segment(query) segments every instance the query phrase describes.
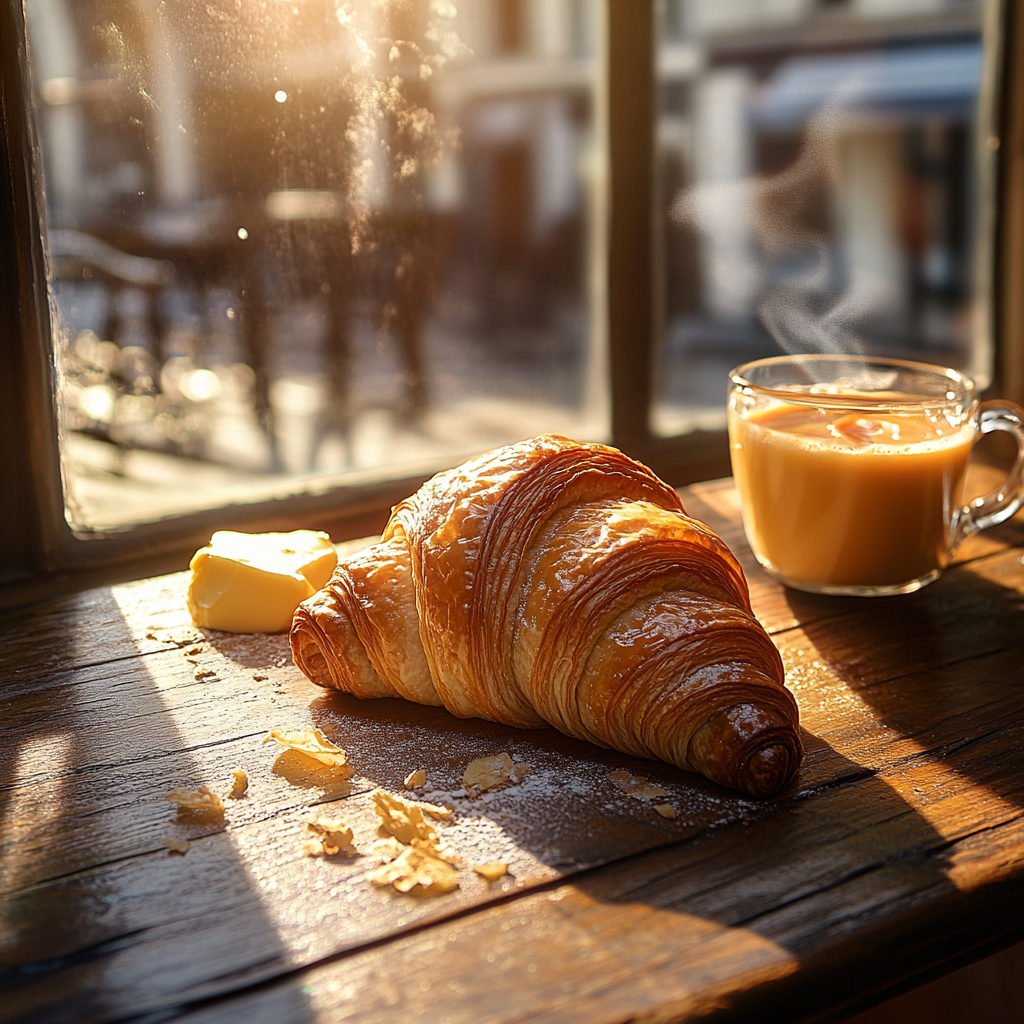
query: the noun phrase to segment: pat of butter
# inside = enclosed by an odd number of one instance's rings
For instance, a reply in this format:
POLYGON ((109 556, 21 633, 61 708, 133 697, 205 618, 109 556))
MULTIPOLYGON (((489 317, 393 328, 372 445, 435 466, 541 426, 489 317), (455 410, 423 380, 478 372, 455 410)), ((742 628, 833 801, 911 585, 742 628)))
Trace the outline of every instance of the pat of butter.
POLYGON ((337 562, 336 553, 327 533, 301 530, 288 533, 249 534, 226 531, 214 532, 210 544, 197 552, 190 562, 192 574, 186 598, 188 608, 195 626, 240 633, 257 632, 274 633, 288 631, 295 608, 326 584, 337 562))

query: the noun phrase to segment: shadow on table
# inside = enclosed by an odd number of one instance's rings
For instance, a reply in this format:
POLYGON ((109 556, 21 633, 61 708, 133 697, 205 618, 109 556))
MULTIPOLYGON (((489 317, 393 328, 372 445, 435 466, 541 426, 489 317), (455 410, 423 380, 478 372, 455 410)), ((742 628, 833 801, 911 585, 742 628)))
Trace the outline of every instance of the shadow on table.
MULTIPOLYGON (((404 965, 390 983, 394 1013, 428 1021, 432 1005, 422 992, 438 992, 446 1021, 567 1019, 576 1020, 684 1019, 734 1001, 737 992, 760 985, 784 986, 785 1006, 775 1003, 777 1021, 860 998, 919 968, 919 949, 909 944, 903 953, 879 942, 877 952, 864 956, 863 936, 881 934, 922 899, 956 894, 941 857, 944 838, 889 785, 810 734, 807 746, 831 764, 833 782, 809 793, 798 782, 773 802, 752 802, 669 766, 630 758, 546 731, 526 732, 484 722, 457 720, 443 711, 388 700, 360 702, 341 694, 325 694, 310 706, 315 723, 339 742, 349 742, 350 757, 370 779, 395 789, 405 768, 428 765, 439 790, 456 786, 467 757, 504 750, 533 764, 543 783, 533 797, 523 785, 505 791, 505 798, 519 804, 517 815, 502 818, 498 801, 477 808, 562 877, 545 882, 541 874, 533 892, 494 894, 509 907, 446 922, 443 942, 434 930, 397 938, 387 947, 388 962, 404 965), (625 767, 665 786, 681 813, 679 823, 630 821, 630 801, 602 800, 611 767, 625 767), (445 986, 460 994, 457 1007, 445 993, 445 986)), ((373 999, 371 983, 380 967, 373 950, 359 950, 311 978, 320 993, 344 980, 347 1005, 373 999)), ((320 1009, 341 1008, 327 993, 320 1009)), ((426 792, 424 799, 443 799, 444 792, 426 792)))
POLYGON ((999 562, 992 558, 951 567, 935 584, 907 596, 871 599, 836 599, 786 591, 787 600, 803 614, 810 602, 819 615, 801 627, 836 677, 881 715, 881 722, 918 745, 940 771, 955 771, 1016 807, 1024 807, 1024 787, 1020 784, 1018 741, 1007 743, 1006 731, 1018 730, 1024 719, 1024 688, 1020 669, 1024 655, 1024 596, 1019 589, 1023 574, 1012 551, 999 562))
POLYGON ((363 779, 401 793, 405 777, 419 768, 426 771, 426 786, 408 794, 410 798, 459 805, 459 814, 493 821, 513 843, 553 870, 536 876, 544 878, 675 841, 708 827, 713 822, 755 816, 762 811, 756 803, 667 764, 635 758, 566 737, 552 729, 522 730, 479 719, 459 719, 442 708, 424 706, 398 699, 360 700, 340 692, 324 691, 309 705, 313 723, 348 752, 348 760, 363 779), (471 761, 505 752, 528 770, 522 783, 467 799, 462 776, 471 761), (666 788, 664 799, 632 800, 607 777, 619 768, 666 788), (654 803, 671 802, 678 816, 668 820, 654 810, 654 803))
MULTIPOLYGON (((196 742, 177 728, 181 707, 172 712, 151 668, 161 655, 124 656, 137 647, 110 587, 44 609, 5 619, 0 627, 0 649, 8 652, 0 695, 3 735, 0 745, 0 878, 3 945, 0 984, 4 994, 0 1019, 11 1022, 103 1021, 172 1016, 188 1005, 238 991, 288 969, 288 958, 254 880, 219 821, 177 817, 162 796, 177 786, 196 788, 205 778, 193 751, 196 742), (185 856, 170 853, 162 838, 187 839, 191 844, 185 856), (32 629, 39 635, 35 653, 19 642, 32 629), (53 671, 36 671, 39 661, 55 667, 53 671)), ((292 983, 280 987, 276 1020, 299 1023, 313 1019, 307 997, 292 983)), ((180 703, 182 687, 170 689, 180 703)))

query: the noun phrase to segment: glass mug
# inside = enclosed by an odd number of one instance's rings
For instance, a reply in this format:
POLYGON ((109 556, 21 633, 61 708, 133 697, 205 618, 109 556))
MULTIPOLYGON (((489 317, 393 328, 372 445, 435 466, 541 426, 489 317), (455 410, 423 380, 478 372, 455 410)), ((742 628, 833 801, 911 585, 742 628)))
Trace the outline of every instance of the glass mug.
POLYGON ((935 580, 966 536, 1010 518, 1024 499, 1024 410, 1009 401, 978 402, 976 384, 955 370, 900 360, 857 356, 807 355, 763 359, 740 366, 730 373, 728 421, 732 467, 741 502, 746 535, 756 557, 767 572, 788 586, 817 593, 874 596, 911 592, 935 580), (963 497, 965 472, 975 440, 994 429, 1014 434, 1019 448, 1011 473, 1000 488, 965 505, 963 497))

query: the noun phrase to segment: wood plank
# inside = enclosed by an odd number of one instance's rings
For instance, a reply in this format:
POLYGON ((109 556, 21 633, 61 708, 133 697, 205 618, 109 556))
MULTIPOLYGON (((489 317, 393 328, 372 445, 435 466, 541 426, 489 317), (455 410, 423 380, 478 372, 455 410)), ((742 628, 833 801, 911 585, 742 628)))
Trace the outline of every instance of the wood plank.
MULTIPOLYGON (((161 925, 161 919, 177 923, 184 914, 190 917, 189 931, 196 942, 206 938, 212 949, 220 950, 231 945, 227 940, 238 926, 239 903, 245 901, 246 883, 252 877, 273 877, 278 885, 278 898, 291 908, 307 907, 300 916, 304 921, 320 922, 323 918, 316 913, 324 881, 319 878, 321 889, 317 889, 316 875, 312 884, 301 857, 297 856, 297 821, 284 822, 275 816, 261 822, 247 823, 243 820, 235 821, 233 816, 228 833, 235 843, 234 855, 245 863, 249 872, 226 882, 216 876, 230 875, 233 865, 230 847, 211 860, 195 861, 201 864, 204 877, 213 870, 212 886, 199 886, 193 904, 172 885, 166 890, 146 884, 147 878, 152 875, 153 865, 151 860, 129 866, 117 864, 110 870, 91 873, 84 879, 58 880, 51 885, 53 908, 62 912, 77 902, 87 902, 94 887, 101 885, 107 889, 118 889, 142 893, 137 909, 149 926, 140 939, 131 939, 132 953, 138 955, 138 947, 168 947, 158 950, 150 948, 148 955, 153 961, 164 964, 162 978, 173 982, 173 991, 189 992, 188 978, 174 972, 175 951, 180 952, 179 930, 161 925), (247 824, 256 826, 259 834, 250 838, 247 834, 247 824), (249 856, 248 850, 260 851, 267 859, 255 859, 249 856), (230 917, 226 911, 234 907, 237 913, 230 917), (212 929, 212 935, 207 936, 203 933, 212 929), (246 852, 238 854, 241 846, 246 852)), ((430 920, 430 911, 426 909, 424 917, 411 916, 400 902, 404 915, 397 920, 378 910, 371 915, 364 899, 360 907, 360 895, 372 901, 375 897, 369 894, 354 865, 345 865, 343 870, 332 869, 330 890, 335 901, 344 898, 347 910, 354 904, 383 928, 382 932, 362 932, 333 928, 326 941, 317 941, 324 936, 315 929, 300 930, 287 937, 285 951, 279 951, 276 963, 270 973, 281 972, 284 963, 303 959, 303 954, 311 958, 308 962, 375 939, 390 931, 404 929, 413 921, 430 920)), ((37 925, 32 934, 24 937, 23 956, 33 947, 33 941, 47 940, 52 930, 48 921, 39 919, 40 893, 44 887, 36 883, 26 894, 28 902, 27 917, 36 919, 37 925)), ((422 710, 396 701, 382 720, 363 720, 358 729, 349 728, 351 734, 377 731, 366 727, 368 723, 393 722, 395 714, 404 711, 411 714, 403 726, 412 731, 415 747, 422 737, 415 734, 416 715, 422 710)), ((122 935, 141 931, 139 920, 125 918, 123 913, 114 923, 117 930, 96 936, 93 945, 118 941, 122 935)), ((400 773, 394 773, 394 751, 381 750, 380 735, 373 735, 365 754, 372 758, 374 750, 385 771, 390 765, 392 786, 400 773)), ((878 827, 873 818, 864 826, 856 816, 861 804, 855 802, 852 807, 847 807, 836 817, 855 833, 858 828, 878 827)), ((35 844, 27 853, 31 863, 52 845, 54 836, 35 834, 35 844)), ((817 877, 807 862, 793 858, 791 873, 802 882, 817 877)), ((365 805, 354 821, 362 834, 372 834, 373 822, 365 805)), ((348 710, 350 714, 378 710, 377 702, 362 704, 341 697, 342 702, 351 706, 348 710)), ((458 722, 439 712, 433 712, 442 720, 425 733, 444 732, 440 727, 445 719, 462 730, 475 724, 458 722)), ((884 761, 887 738, 884 723, 879 723, 876 755, 884 761)), ((967 727, 959 720, 950 718, 947 713, 945 720, 953 737, 962 737, 967 727)), ((222 956, 217 958, 203 958, 202 971, 215 969, 223 973, 222 956)), ((246 959, 252 957, 253 949, 246 947, 241 950, 242 962, 234 964, 230 973, 236 975, 244 969, 246 959)), ((598 828, 606 850, 614 838, 614 830, 606 823, 598 828)), ((265 929, 271 947, 282 942, 281 927, 279 923, 274 930, 265 929)), ((847 776, 863 774, 863 765, 843 760, 847 776)), ((842 861, 837 868, 844 874, 859 871, 862 865, 842 861)), ((552 838, 550 821, 544 820, 540 833, 542 840, 550 842, 552 838)), ((191 979, 196 992, 205 992, 202 982, 208 978, 201 971, 198 979, 191 979)), ((1005 712, 1010 719, 1020 720, 1019 701, 1005 712)), ((834 856, 830 851, 826 859, 826 871, 836 871, 834 856)), ((880 811, 883 823, 892 817, 891 807, 883 806, 880 811)), ((179 871, 166 871, 167 881, 181 882, 179 871)), ((153 996, 151 989, 134 991, 133 999, 153 996)), ((110 999, 108 972, 100 973, 106 988, 106 997, 110 999)), ((914 746, 904 758, 919 759, 919 750, 914 746)), ((39 1004, 29 1003, 30 1016, 40 1012, 39 1004)), ((821 829, 820 814, 812 819, 815 832, 821 829)), ((53 991, 36 987, 35 992, 50 998, 53 991)), ((518 802, 516 794, 510 793, 510 808, 515 809, 518 802)), ((823 766, 813 761, 809 767, 812 775, 823 766)), ((147 975, 132 971, 132 978, 142 978, 149 984, 147 975)), ((969 695, 971 690, 954 686, 953 691, 969 695)), ((518 734, 527 737, 538 735, 554 739, 551 733, 533 734, 518 734)), ((744 902, 750 900, 750 889, 742 889, 744 902)), ((70 823, 62 816, 56 827, 65 827, 70 823)), ((186 956, 187 966, 195 967, 193 956, 186 956)), ((445 736, 443 746, 451 745, 451 734, 445 736)), ((104 829, 115 836, 119 834, 116 827, 104 829)), ((718 888, 727 883, 715 881, 710 887, 718 888)), ((850 831, 838 838, 848 843, 850 831)), ((541 875, 529 879, 534 884, 545 877, 541 875)), ((260 930, 250 926, 245 932, 255 934, 260 930)), ((266 966, 268 949, 259 961, 266 966)), ((573 812, 571 819, 576 826, 581 823, 573 812)), ((793 897, 788 892, 777 898, 785 900, 793 897)), ((18 907, 18 893, 10 905, 18 907)), ((826 782, 831 781, 834 772, 830 769, 826 782)), ((835 756, 836 752, 832 747, 824 747, 835 756)), ((950 672, 958 672, 958 666, 951 666, 950 672)), ((805 787, 809 783, 805 777, 800 784, 805 787)), ((332 703, 340 698, 330 697, 327 702, 332 703)), ((793 857, 792 849, 787 847, 787 855, 793 857)), ((279 807, 271 804, 271 810, 279 811, 279 807)), ((836 843, 837 837, 833 834, 829 839, 836 843)), ((829 884, 830 876, 820 884, 829 884)), ((128 958, 127 954, 118 954, 119 958, 128 958)), ((451 913, 451 907, 446 907, 445 914, 451 913)), ((922 713, 929 709, 922 703, 922 713)), ((702 870, 707 870, 707 865, 702 862, 702 870)), ((918 840, 913 836, 912 847, 918 840)), ((166 821, 166 810, 161 820, 166 821)), ((558 807, 564 815, 566 809, 558 807)), ((354 797, 345 803, 352 804, 354 797)), ((77 998, 83 995, 76 990, 77 998)), ((986 718, 983 726, 991 721, 986 718)), ((256 913, 250 908, 250 916, 256 913)), ((360 920, 358 913, 353 919, 360 920)))
MULTIPOLYGON (((302 972, 307 1019, 357 1021, 623 1021, 690 1020, 718 1007, 715 1020, 748 1020, 754 1011, 772 1020, 792 1020, 830 1004, 862 997, 868 984, 893 983, 923 961, 950 955, 950 925, 977 944, 992 940, 992 917, 1002 911, 1005 941, 1022 930, 1012 916, 1023 908, 1024 825, 1019 812, 1000 827, 986 821, 951 844, 880 777, 860 780, 757 825, 746 843, 734 843, 735 830, 708 834, 688 846, 658 851, 445 924, 302 972), (945 927, 922 930, 921 902, 928 900, 945 927), (1013 884, 988 893, 985 902, 966 901, 965 894, 1010 878, 1013 884), (853 794, 864 814, 874 808, 873 823, 849 820, 853 794), (829 828, 842 832, 848 861, 835 864, 837 837, 829 828), (861 856, 849 856, 852 839, 861 856)), ((299 995, 291 978, 263 993, 244 993, 234 1006, 254 1013, 266 1000, 278 1006, 299 995)), ((218 1007, 199 1007, 184 1018, 191 1022, 223 1020, 218 1007)), ((973 755, 978 764, 991 763, 991 751, 979 748, 973 755)), ((954 786, 964 775, 950 771, 947 781, 954 786)))
MULTIPOLYGON (((315 690, 291 666, 284 637, 183 636, 183 575, 100 591, 4 621, 0 699, 6 736, 0 751, 0 879, 5 999, 0 1020, 103 1020, 184 1010, 194 1019, 435 1019, 670 1020, 701 1013, 754 985, 763 1004, 798 985, 813 1010, 817 962, 846 964, 853 995, 865 936, 912 930, 923 901, 977 922, 997 886, 1015 900, 1021 866, 1023 700, 1019 692, 1024 584, 1020 516, 930 588, 906 598, 871 601, 793 595, 751 568, 756 611, 774 627, 805 726, 808 752, 798 783, 781 799, 765 805, 742 799, 667 766, 637 761, 544 731, 522 732, 396 701, 364 702, 315 690), (317 800, 351 821, 364 848, 376 831, 367 793, 378 784, 395 790, 411 767, 431 773, 429 798, 453 803, 459 819, 445 834, 468 858, 508 858, 514 876, 490 886, 466 872, 462 891, 432 902, 384 894, 365 883, 366 859, 333 863, 301 856, 302 817, 317 800), (344 786, 297 776, 257 742, 269 725, 304 727, 314 722, 347 748, 356 772, 344 786), (161 796, 174 785, 223 784, 237 763, 251 773, 251 796, 230 805, 224 823, 179 822, 161 796), (525 784, 475 803, 459 795, 461 771, 468 759, 506 749, 534 767, 525 784), (665 784, 680 815, 671 823, 611 787, 606 771, 622 766, 665 784), (186 857, 169 856, 159 842, 169 836, 195 839, 186 857), (967 892, 987 894, 981 903, 958 904, 967 892)), ((875 985, 934 957, 939 939, 899 965, 872 960, 875 985)))

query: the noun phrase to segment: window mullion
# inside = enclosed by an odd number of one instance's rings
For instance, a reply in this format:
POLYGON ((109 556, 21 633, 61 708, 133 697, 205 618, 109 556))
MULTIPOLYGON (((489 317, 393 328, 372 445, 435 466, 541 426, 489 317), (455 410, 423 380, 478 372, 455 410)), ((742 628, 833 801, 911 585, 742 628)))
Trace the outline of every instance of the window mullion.
POLYGON ((652 204, 654 137, 654 0, 603 0, 607 123, 606 127, 608 176, 607 293, 612 442, 639 459, 648 455, 651 437, 647 424, 651 395, 651 373, 654 278, 652 204))

